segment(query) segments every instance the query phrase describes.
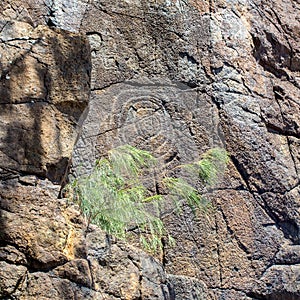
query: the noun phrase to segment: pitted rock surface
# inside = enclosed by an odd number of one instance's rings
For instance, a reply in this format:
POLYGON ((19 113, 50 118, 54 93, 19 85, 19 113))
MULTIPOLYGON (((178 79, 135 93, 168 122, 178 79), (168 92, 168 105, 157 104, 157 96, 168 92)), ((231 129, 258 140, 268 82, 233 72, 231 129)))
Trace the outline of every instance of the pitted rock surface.
POLYGON ((1 58, 0 99, 1 110, 0 133, 0 179, 0 299, 118 299, 122 298, 131 299, 132 295, 146 299, 169 299, 171 286, 168 282, 161 264, 146 253, 115 241, 107 246, 105 234, 98 229, 88 230, 86 224, 80 215, 78 207, 64 199, 58 199, 60 189, 65 182, 74 145, 79 135, 83 119, 86 117, 90 92, 90 49, 86 38, 82 35, 40 25, 35 27, 25 22, 9 20, 2 20, 0 33, 1 45, 0 52, 1 58), (118 272, 114 271, 109 275, 114 264, 124 272, 124 277, 116 276, 118 272))
POLYGON ((86 40, 83 36, 72 34, 59 30, 54 31, 44 26, 33 27, 27 23, 2 20, 0 38, 2 42, 0 50, 1 60, 0 101, 1 105, 0 146, 1 168, 47 177, 54 182, 60 183, 63 177, 77 137, 82 115, 87 107, 89 96, 89 76, 90 68, 89 47, 86 40))
POLYGON ((149 79, 144 78, 137 80, 132 80, 113 85, 104 91, 93 91, 90 103, 90 112, 87 117, 73 155, 73 169, 77 172, 81 173, 93 168, 96 159, 106 154, 109 149, 125 144, 128 144, 151 151, 160 162, 162 168, 156 172, 163 172, 162 169, 167 170, 181 162, 188 162, 199 159, 199 154, 211 148, 222 145, 222 136, 219 135, 220 129, 217 108, 210 102, 207 94, 187 86, 161 78, 149 79))
MULTIPOLYGON (((85 118, 80 136, 73 152, 73 175, 89 172, 96 160, 112 147, 126 143, 152 151, 161 159, 161 171, 168 172, 178 164, 195 160, 206 150, 214 146, 222 146, 228 150, 231 160, 226 173, 216 186, 205 195, 213 202, 215 209, 208 215, 199 213, 195 218, 187 208, 182 216, 169 215, 166 221, 169 230, 176 239, 176 247, 165 247, 161 259, 162 265, 127 245, 113 243, 112 254, 108 252, 104 236, 94 228, 86 237, 87 251, 71 259, 61 254, 55 256, 54 270, 25 272, 32 260, 22 237, 7 228, 5 237, 10 243, 1 243, 0 261, 7 272, 0 275, 1 291, 20 299, 204 299, 220 300, 281 299, 293 300, 299 298, 300 192, 299 188, 300 156, 300 107, 299 18, 300 4, 298 0, 237 0, 215 1, 193 0, 155 0, 87 1, 83 0, 65 1, 58 0, 21 2, 5 0, 0 5, 0 15, 3 20, 1 33, 2 69, 0 101, 4 105, 1 132, 1 178, 22 186, 17 188, 33 192, 37 189, 46 190, 55 205, 60 205, 56 198, 59 187, 37 177, 42 176, 59 183, 66 168, 65 158, 69 158, 75 139, 73 117, 79 123, 85 118), (90 87, 86 84, 89 75, 88 56, 76 42, 76 36, 59 29, 76 32, 87 36, 90 43, 92 70, 90 87), (43 28, 48 46, 37 43, 40 28, 43 28), (90 91, 90 108, 86 118, 83 112, 90 91), (21 52, 25 59, 9 65, 21 52), (65 140, 68 147, 58 146, 58 139, 65 140), (49 103, 39 102, 48 94, 49 103), (51 53, 62 53, 55 61, 51 53), (56 266, 56 261, 63 260, 63 266, 56 266), (27 100, 36 102, 32 109, 27 100), (49 90, 49 73, 53 87, 49 90), (37 27, 40 23, 52 28, 37 27), (6 124, 14 125, 10 131, 6 124), (41 290, 40 283, 46 282, 41 290)), ((42 241, 41 246, 46 252, 59 251, 55 242, 47 246, 42 241)), ((22 223, 22 209, 10 224, 17 227, 22 223)), ((34 211, 28 211, 29 225, 36 217, 34 211)), ((29 228, 35 241, 39 234, 29 228)), ((155 185, 155 178, 149 177, 149 185, 155 185)), ((74 225, 80 233, 85 225, 74 225)), ((4 208, 8 196, 4 193, 4 208)), ((4 209, 7 221, 9 213, 4 209)))

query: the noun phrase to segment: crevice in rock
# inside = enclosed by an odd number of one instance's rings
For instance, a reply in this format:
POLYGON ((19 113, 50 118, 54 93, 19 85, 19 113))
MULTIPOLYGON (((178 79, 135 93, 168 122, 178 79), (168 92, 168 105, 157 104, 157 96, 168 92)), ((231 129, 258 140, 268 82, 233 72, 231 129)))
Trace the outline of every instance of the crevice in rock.
POLYGON ((88 1, 85 3, 86 8, 85 6, 85 10, 82 16, 79 27, 79 31, 81 29, 83 25, 83 21, 85 20, 88 13, 89 8, 92 7, 91 4, 94 1, 90 0, 86 0, 88 1))
POLYGON ((9 168, 1 167, 0 168, 0 180, 4 182, 10 180, 15 179, 19 177, 19 173, 15 170, 9 168))
POLYGON ((215 13, 215 9, 214 0, 209 0, 209 9, 210 17, 215 13))
MULTIPOLYGON (((273 211, 274 209, 269 206, 266 200, 262 197, 261 196, 266 193, 268 192, 266 191, 259 190, 255 192, 254 192, 249 185, 248 181, 249 177, 245 172, 235 157, 231 157, 232 160, 237 170, 241 176, 247 187, 247 189, 257 201, 257 202, 260 206, 274 222, 274 223, 278 229, 282 231, 285 237, 290 240, 294 243, 298 244, 299 234, 298 230, 299 231, 298 227, 294 221, 289 219, 281 220, 273 211), (257 198, 258 196, 263 202, 262 204, 257 198)), ((284 191, 281 195, 285 195, 288 191, 284 191)), ((298 183, 295 185, 297 186, 300 184, 298 183)), ((276 194, 280 194, 282 193, 278 193, 276 194)), ((295 187, 291 188, 294 189, 295 187)))
POLYGON ((263 68, 265 70, 271 73, 276 77, 280 79, 284 78, 288 79, 289 75, 285 70, 281 68, 277 68, 276 66, 271 65, 269 61, 262 59, 263 55, 262 54, 265 50, 259 37, 251 33, 252 38, 254 47, 253 51, 253 55, 256 60, 263 68))
POLYGON ((244 106, 241 106, 241 109, 247 113, 254 115, 261 119, 262 119, 261 115, 255 112, 244 106))
POLYGON ((23 98, 20 102, 6 103, 0 103, 0 105, 6 106, 7 104, 7 106, 16 105, 28 104, 32 105, 36 103, 49 104, 51 105, 51 103, 46 100, 41 98, 42 99, 36 98, 23 98))
POLYGON ((244 245, 236 235, 232 229, 231 229, 226 216, 221 206, 218 207, 218 208, 221 213, 226 225, 227 230, 230 235, 235 239, 240 249, 246 253, 246 255, 248 255, 250 254, 250 250, 244 245))
POLYGON ((252 194, 253 194, 253 192, 249 184, 249 176, 242 166, 238 160, 235 156, 231 155, 231 160, 233 163, 236 169, 240 175, 247 188, 248 191, 252 194))
POLYGON ((167 245, 165 238, 162 238, 161 243, 162 241, 162 259, 161 264, 162 262, 162 267, 165 269, 167 265, 168 262, 167 257, 166 247, 167 245))
POLYGON ((94 274, 92 270, 92 266, 91 262, 89 258, 87 258, 88 266, 89 266, 89 270, 91 278, 91 287, 94 291, 95 289, 95 281, 94 274))
POLYGON ((215 104, 218 110, 219 116, 219 118, 221 118, 220 115, 220 111, 222 110, 221 106, 225 103, 222 102, 222 104, 219 100, 218 102, 216 98, 217 97, 211 96, 212 102, 213 103, 215 104))
POLYGON ((249 297, 250 297, 255 300, 299 300, 299 296, 294 293, 286 291, 276 291, 268 293, 261 293, 252 291, 245 294, 249 297))
POLYGON ((25 49, 20 47, 16 45, 9 45, 19 49, 26 50, 24 53, 22 53, 18 56, 12 61, 11 60, 10 67, 7 69, 3 69, 2 72, 1 77, 0 79, 4 79, 5 80, 13 68, 17 66, 17 68, 19 63, 22 64, 26 56, 29 56, 33 49, 34 45, 41 41, 41 38, 38 39, 36 39, 36 42, 32 44, 31 45, 29 49, 25 49))
POLYGON ((103 38, 101 34, 99 32, 95 31, 88 31, 90 32, 86 32, 86 35, 87 37, 95 35, 99 37, 102 42, 103 42, 103 38))
POLYGON ((16 293, 18 289, 22 286, 25 281, 27 277, 27 273, 29 272, 25 271, 24 275, 20 277, 17 281, 15 286, 11 292, 9 293, 5 293, 1 298, 1 299, 6 300, 14 300, 18 299, 14 294, 16 293))
POLYGON ((260 15, 263 18, 267 19, 278 31, 278 32, 283 33, 283 35, 285 39, 288 44, 291 51, 292 51, 292 47, 286 35, 287 35, 287 33, 282 24, 282 23, 275 10, 270 6, 270 9, 275 16, 277 23, 271 17, 267 16, 265 12, 253 1, 251 1, 251 4, 253 4, 260 15))
POLYGON ((273 8, 274 7, 270 6, 270 9, 274 15, 277 22, 272 22, 272 18, 268 18, 269 21, 276 27, 279 32, 283 33, 284 38, 289 47, 289 52, 290 54, 289 61, 290 59, 289 66, 288 66, 291 71, 292 69, 292 62, 294 54, 293 48, 290 42, 288 36, 287 38, 288 33, 285 29, 277 13, 273 8), (278 24, 279 26, 276 25, 278 24))
POLYGON ((12 297, 14 293, 22 286, 25 281, 28 274, 28 271, 26 271, 23 276, 21 276, 17 282, 15 287, 14 288, 13 292, 11 294, 12 297))
MULTIPOLYGON (((96 9, 97 9, 106 14, 110 16, 111 18, 113 15, 126 16, 124 17, 135 18, 144 21, 145 21, 145 18, 143 17, 136 16, 128 14, 115 11, 109 11, 102 6, 101 3, 97 7, 97 4, 93 1, 91 1, 91 5, 96 9)), ((153 15, 152 13, 151 16, 153 15)))
POLYGON ((188 63, 199 65, 199 62, 192 56, 187 52, 179 52, 179 57, 183 58, 181 59, 186 59, 188 63))
POLYGON ((56 12, 54 7, 55 3, 55 1, 53 0, 51 4, 52 5, 47 5, 45 2, 45 4, 49 10, 48 18, 47 22, 47 26, 51 27, 55 27, 58 25, 54 23, 55 16, 55 12, 56 12))
POLYGON ((1 33, 10 21, 6 21, 2 27, 1 26, 0 33, 1 33))
POLYGON ((288 136, 287 138, 287 143, 289 150, 290 155, 292 159, 294 165, 295 171, 299 179, 298 184, 300 183, 300 176, 299 176, 300 174, 298 172, 297 162, 295 157, 294 156, 293 152, 291 148, 291 142, 288 136))
POLYGON ((176 150, 171 156, 166 159, 164 163, 167 164, 168 164, 175 160, 175 159, 179 159, 178 154, 179 154, 176 150))
POLYGON ((143 300, 143 295, 142 286, 143 276, 141 272, 139 275, 138 283, 139 285, 139 298, 138 296, 137 300, 143 300))
MULTIPOLYGON (((111 83, 105 84, 101 87, 91 87, 90 91, 93 92, 98 91, 102 91, 109 88, 113 86, 124 82, 124 79, 119 79, 121 80, 116 80, 116 81, 111 83)), ((132 78, 132 77, 130 78, 126 78, 126 80, 131 80, 132 78)))
POLYGON ((19 49, 24 49, 24 50, 26 49, 22 47, 15 44, 10 44, 10 42, 14 42, 23 41, 23 42, 25 41, 31 43, 31 44, 37 41, 37 39, 29 37, 22 37, 24 38, 19 37, 21 38, 6 39, 4 40, 0 38, 0 42, 4 43, 9 46, 18 48, 19 49))
POLYGON ((274 222, 274 226, 275 225, 277 229, 281 230, 285 238, 293 242, 293 244, 298 244, 299 242, 299 230, 297 224, 292 220, 288 219, 282 220, 274 213, 274 209, 270 207, 264 197, 260 197, 264 194, 261 195, 257 194, 253 194, 254 199, 256 199, 259 205, 267 214, 274 222))
POLYGON ((299 139, 300 138, 300 134, 295 133, 283 128, 279 127, 274 124, 272 124, 264 119, 263 117, 262 120, 264 123, 268 132, 279 135, 286 136, 287 138, 290 137, 294 137, 299 139))
POLYGON ((28 262, 28 266, 27 266, 29 274, 30 273, 35 273, 37 272, 48 273, 52 271, 56 268, 64 265, 68 262, 66 258, 65 261, 64 261, 53 264, 47 264, 39 262, 37 262, 31 258, 29 257, 27 257, 28 262))
POLYGON ((252 292, 247 292, 246 295, 252 299, 255 300, 267 300, 269 299, 264 296, 260 295, 257 293, 250 291, 252 292))

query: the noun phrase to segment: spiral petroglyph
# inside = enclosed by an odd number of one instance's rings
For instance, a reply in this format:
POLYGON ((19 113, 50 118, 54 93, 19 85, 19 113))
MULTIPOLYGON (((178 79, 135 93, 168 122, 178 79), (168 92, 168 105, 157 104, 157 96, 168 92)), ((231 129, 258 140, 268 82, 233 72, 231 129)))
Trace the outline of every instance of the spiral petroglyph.
POLYGON ((78 143, 74 153, 74 168, 76 172, 87 172, 93 165, 96 159, 106 155, 107 151, 115 147, 126 144, 150 151, 160 161, 156 173, 162 174, 167 170, 171 170, 180 164, 198 160, 203 152, 216 146, 222 146, 222 141, 217 120, 216 108, 207 101, 207 95, 196 89, 192 89, 185 85, 157 78, 152 80, 142 79, 113 85, 104 92, 96 91, 92 94, 91 109, 94 115, 89 114, 83 127, 82 136, 78 143))

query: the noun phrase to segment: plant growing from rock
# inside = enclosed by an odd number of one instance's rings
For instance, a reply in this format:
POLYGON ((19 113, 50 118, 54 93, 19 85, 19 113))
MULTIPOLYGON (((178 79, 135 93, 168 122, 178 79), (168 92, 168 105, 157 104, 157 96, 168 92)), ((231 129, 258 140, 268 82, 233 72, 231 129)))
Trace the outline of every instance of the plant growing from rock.
MULTIPOLYGON (((138 234, 141 245, 152 253, 162 249, 162 237, 167 235, 160 213, 165 200, 163 195, 151 194, 142 182, 142 172, 155 167, 156 159, 148 152, 125 144, 109 151, 107 157, 98 160, 90 175, 80 177, 72 182, 68 187, 71 192, 72 197, 79 205, 88 223, 94 223, 104 230, 108 234, 119 238, 126 239, 130 231, 138 234)), ((214 148, 205 153, 199 162, 179 166, 193 177, 195 173, 206 184, 211 184, 216 181, 219 173, 223 172, 228 159, 226 151, 222 149, 214 148)), ((205 205, 201 195, 195 187, 182 178, 164 177, 161 183, 165 188, 169 197, 173 198, 174 207, 173 211, 180 211, 181 206, 186 203, 195 211, 205 205)), ((172 237, 168 235, 169 243, 173 242, 172 237)))

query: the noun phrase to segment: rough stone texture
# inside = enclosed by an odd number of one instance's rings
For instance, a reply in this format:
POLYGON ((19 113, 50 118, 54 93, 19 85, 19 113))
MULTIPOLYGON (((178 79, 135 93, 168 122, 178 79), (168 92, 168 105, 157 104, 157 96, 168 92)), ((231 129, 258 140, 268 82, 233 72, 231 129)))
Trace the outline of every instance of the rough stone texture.
POLYGON ((84 164, 84 168, 79 167, 74 170, 79 172, 85 172, 93 167, 96 158, 105 154, 110 148, 124 144, 128 144, 149 150, 161 161, 161 170, 157 170, 158 174, 177 165, 178 161, 185 162, 199 159, 199 153, 217 145, 221 145, 221 138, 218 134, 218 116, 216 107, 209 102, 206 94, 202 94, 198 91, 190 88, 184 84, 180 84, 161 78, 153 80, 143 78, 139 80, 131 80, 124 83, 113 85, 103 91, 94 91, 91 97, 90 108, 91 112, 87 117, 81 136, 76 146, 73 157, 73 163, 76 167, 84 164), (92 135, 91 132, 97 132, 97 135, 92 135), (177 145, 173 143, 180 141, 177 145))
POLYGON ((89 90, 90 54, 86 39, 79 35, 74 35, 58 30, 52 31, 48 27, 40 26, 34 28, 25 22, 0 21, 1 25, 0 38, 2 42, 0 47, 1 65, 0 94, 1 115, 0 128, 0 151, 1 167, 15 171, 47 177, 51 180, 60 183, 63 177, 76 140, 78 135, 78 126, 81 122, 81 117, 87 106, 90 91, 89 90))
POLYGON ((173 294, 172 296, 176 299, 188 300, 197 299, 206 299, 207 297, 207 290, 206 285, 202 282, 196 279, 189 277, 174 275, 169 275, 168 278, 173 285, 174 287, 173 294))
POLYGON ((23 266, 18 266, 13 264, 9 264, 4 261, 0 262, 1 269, 0 274, 1 278, 0 285, 0 297, 5 298, 3 297, 8 296, 13 293, 18 285, 22 281, 26 274, 27 269, 23 266))
MULTIPOLYGON (((6 185, 1 185, 1 240, 8 245, 12 245, 25 256, 21 262, 32 269, 48 269, 64 263, 68 260, 80 255, 84 255, 85 250, 82 247, 82 238, 75 232, 81 229, 73 230, 72 220, 75 224, 80 214, 68 209, 66 203, 54 201, 50 194, 38 187, 21 186, 17 184, 12 186, 6 185)), ((9 258, 4 257, 6 261, 9 258)))
POLYGON ((260 300, 260 298, 267 299, 293 299, 299 299, 300 295, 299 280, 300 273, 300 269, 299 265, 289 266, 291 265, 274 265, 269 268, 263 275, 259 283, 255 287, 251 293, 254 297, 257 296, 260 300))
POLYGON ((0 275, 0 297, 10 297, 10 299, 171 299, 172 286, 167 280, 161 264, 150 256, 121 242, 113 241, 109 243, 104 233, 96 227, 91 227, 86 234, 86 227, 76 207, 72 206, 63 199, 58 200, 42 188, 22 185, 15 182, 14 186, 2 185, 0 195, 1 202, 0 213, 1 218, 0 229, 1 234, 0 263, 1 268, 0 275))
POLYGON ((85 13, 86 12, 88 0, 29 0, 25 1, 19 0, 3 0, 0 4, 0 17, 5 20, 26 22, 35 27, 38 25, 47 25, 51 27, 58 27, 62 29, 74 32, 78 32, 85 13))
MULTIPOLYGON (((300 92, 300 29, 299 18, 300 4, 298 0, 239 0, 191 1, 165 0, 75 1, 30 1, 20 6, 19 1, 2 1, 0 8, 2 19, 23 21, 22 26, 15 26, 9 34, 13 39, 7 39, 7 31, 15 22, 2 23, 10 25, 1 31, 2 46, 9 47, 8 55, 15 57, 20 50, 12 51, 14 42, 25 51, 30 48, 28 41, 16 41, 14 37, 27 36, 34 41, 41 24, 86 34, 90 41, 92 62, 91 95, 90 109, 73 155, 73 173, 77 175, 90 170, 94 161, 108 149, 119 144, 128 143, 153 151, 161 160, 161 168, 158 173, 168 171, 178 164, 196 159, 207 149, 216 145, 222 145, 230 152, 231 162, 223 180, 205 195, 214 203, 216 209, 208 214, 199 213, 195 218, 187 207, 182 216, 169 215, 167 219, 168 228, 177 241, 175 248, 165 247, 162 256, 163 267, 169 275, 165 275, 157 262, 126 245, 113 242, 109 252, 103 235, 94 228, 87 236, 86 256, 82 254, 67 260, 63 253, 55 256, 54 270, 29 272, 24 286, 24 267, 32 264, 32 255, 39 253, 38 259, 45 259, 54 251, 60 251, 56 241, 47 246, 44 239, 39 240, 47 255, 21 248, 27 245, 21 234, 16 234, 13 244, 0 244, 0 260, 8 272, 2 275, 0 283, 6 294, 13 293, 21 299, 176 299, 198 299, 197 290, 201 293, 201 299, 221 300, 280 299, 290 300, 299 299, 300 190, 299 185, 300 159, 300 92), (18 242, 22 247, 16 248, 18 242)), ((53 140, 51 132, 41 139, 49 142, 23 152, 38 137, 32 129, 40 126, 32 119, 33 114, 51 124, 51 116, 40 102, 32 112, 24 101, 39 99, 36 93, 45 94, 43 82, 45 68, 35 69, 36 54, 30 54, 21 66, 30 72, 26 79, 17 61, 11 75, 4 72, 1 81, 0 100, 7 99, 18 104, 14 106, 16 124, 21 147, 6 145, 12 141, 1 130, 1 159, 13 170, 1 169, 2 178, 15 178, 25 191, 40 190, 55 195, 55 187, 44 181, 40 182, 31 174, 50 177, 46 163, 54 164, 53 170, 57 170, 58 157, 68 157, 70 148, 61 156, 44 153, 53 140), (8 97, 7 79, 15 91, 8 97), (23 139, 25 128, 31 129, 30 138, 23 139), (29 173, 29 176, 19 176, 18 171, 29 173), (36 91, 29 90, 34 82, 37 87, 36 91), (42 159, 37 161, 36 151, 42 159)), ((46 55, 39 55, 38 59, 47 64, 57 88, 52 90, 55 100, 64 92, 71 97, 81 94, 74 87, 74 79, 65 82, 51 69, 52 61, 46 49, 46 55)), ((17 218, 11 224, 16 227, 26 211, 19 209, 17 218)), ((86 76, 85 67, 80 71, 68 70, 72 76, 86 76)), ((158 189, 155 176, 149 177, 149 187, 158 189)), ((37 213, 29 211, 29 229, 37 213)), ((71 46, 66 49, 72 59, 77 56, 71 46)), ((12 58, 8 57, 1 60, 4 70, 12 58)), ((66 65, 65 56, 61 56, 56 65, 66 65)), ((52 107, 61 112, 59 99, 52 107)), ((56 30, 66 41, 70 35, 56 30)), ((14 237, 12 232, 4 237, 13 242, 14 237)), ((64 114, 58 123, 65 124, 64 114)), ((35 240, 39 236, 30 228, 35 240)), ((52 198, 55 207, 60 202, 52 198)), ((53 32, 43 27, 43 32, 53 32)), ((77 110, 77 118, 83 112, 77 110)), ((7 221, 9 213, 4 209, 7 221)))
MULTIPOLYGON (((164 266, 169 273, 204 281, 210 291, 211 299, 237 299, 289 297, 297 297, 298 290, 294 288, 294 296, 289 285, 273 283, 267 291, 264 286, 272 276, 265 277, 269 268, 279 264, 277 254, 284 253, 284 264, 298 264, 299 253, 291 248, 299 244, 299 91, 297 63, 298 55, 299 24, 295 14, 292 23, 288 12, 297 14, 300 5, 294 1, 254 1, 215 1, 209 4, 201 1, 122 1, 118 6, 108 1, 95 1, 88 9, 80 30, 88 35, 91 45, 93 67, 91 108, 74 155, 74 166, 84 163, 87 169, 77 168, 76 173, 89 170, 95 159, 100 156, 110 147, 123 143, 129 143, 153 151, 170 169, 180 163, 192 160, 208 148, 223 143, 231 155, 232 162, 223 182, 209 196, 217 207, 216 212, 206 216, 200 215, 195 219, 187 209, 183 217, 168 216, 168 228, 177 241, 177 246, 171 249, 165 248, 163 259, 164 266)), ((284 272, 277 272, 278 278, 289 276, 299 282, 292 269, 286 268, 284 272)))
POLYGON ((167 279, 161 264, 152 257, 146 254, 142 251, 138 250, 119 241, 109 241, 106 237, 104 233, 95 226, 90 231, 87 236, 88 256, 90 266, 93 278, 93 287, 95 290, 111 296, 107 299, 173 299, 171 296, 173 290, 171 285, 167 279))
POLYGON ((86 38, 82 35, 40 25, 35 27, 25 22, 8 20, 1 21, 0 42, 0 59, 1 67, 0 90, 1 119, 0 124, 0 288, 0 299, 139 299, 169 299, 172 286, 168 283, 161 264, 145 253, 115 241, 108 245, 105 234, 96 228, 87 232, 86 224, 80 215, 78 207, 64 199, 57 199, 62 186, 65 182, 64 178, 68 171, 71 154, 87 110, 90 91, 90 49, 86 38))
POLYGON ((61 28, 65 30, 77 32, 80 30, 81 24, 84 20, 86 11, 88 7, 87 4, 91 1, 87 0, 51 0, 51 5, 49 18, 48 23, 49 25, 61 28))
POLYGON ((40 0, 27 0, 29 1, 16 0, 12 1, 8 0, 3 0, 0 4, 0 13, 1 19, 5 20, 16 21, 20 21, 28 23, 33 26, 40 25, 46 25, 49 19, 49 16, 51 12, 51 0, 42 1, 40 0))

